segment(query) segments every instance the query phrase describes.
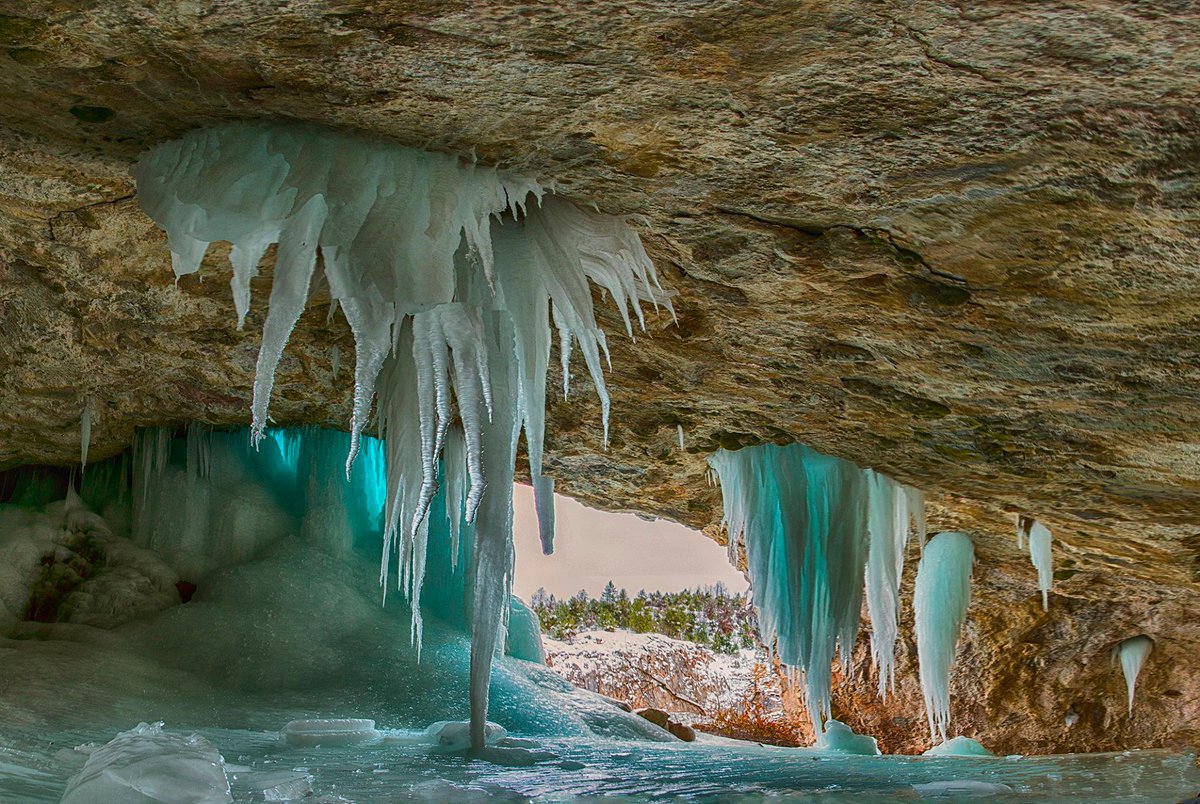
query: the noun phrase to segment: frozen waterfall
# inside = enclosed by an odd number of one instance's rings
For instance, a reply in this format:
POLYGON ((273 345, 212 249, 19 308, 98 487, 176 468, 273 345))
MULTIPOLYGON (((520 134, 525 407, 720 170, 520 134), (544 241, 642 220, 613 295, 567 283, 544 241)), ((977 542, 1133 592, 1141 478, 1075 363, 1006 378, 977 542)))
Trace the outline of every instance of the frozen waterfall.
MULTIPOLYGON (((546 380, 554 321, 566 387, 570 354, 577 345, 598 393, 607 438, 609 399, 602 372, 607 343, 595 320, 590 283, 610 296, 632 336, 632 315, 644 327, 641 301, 672 308, 636 233, 621 219, 586 210, 547 192, 535 181, 436 154, 314 127, 236 124, 188 133, 143 155, 135 171, 141 207, 167 232, 176 277, 197 272, 210 242, 231 242, 232 290, 239 328, 244 323, 259 262, 271 244, 278 246, 254 387, 252 439, 263 440, 274 375, 287 341, 322 273, 356 340, 355 385, 346 471, 351 473, 373 402, 386 453, 387 489, 382 579, 387 584, 389 561, 395 555, 397 583, 414 600, 413 638, 420 639, 419 602, 425 571, 430 506, 439 487, 439 458, 453 498, 464 491, 462 509, 449 512, 452 534, 472 523, 472 728, 475 745, 482 746, 491 656, 502 640, 512 569, 512 481, 518 437, 524 431, 539 513, 551 512, 552 481, 542 475, 546 380)), ((541 521, 543 549, 552 549, 552 522, 541 521)))

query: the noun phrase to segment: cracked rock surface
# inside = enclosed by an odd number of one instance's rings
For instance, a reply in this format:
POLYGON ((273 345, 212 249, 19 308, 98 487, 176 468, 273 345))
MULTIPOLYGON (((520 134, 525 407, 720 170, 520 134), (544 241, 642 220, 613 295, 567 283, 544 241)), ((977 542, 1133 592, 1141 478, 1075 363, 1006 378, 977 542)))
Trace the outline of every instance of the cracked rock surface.
MULTIPOLYGON (((602 450, 597 402, 580 379, 570 400, 551 403, 547 465, 562 490, 595 505, 662 515, 715 532, 720 498, 704 481, 704 456, 716 448, 792 439, 884 471, 929 493, 934 528, 964 527, 978 536, 977 592, 955 684, 955 721, 987 743, 1077 749, 1198 743, 1200 673, 1186 661, 1200 652, 1200 629, 1189 615, 1200 601, 1200 230, 1198 219, 1200 12, 1189 2, 687 2, 596 1, 552 7, 489 2, 0 0, 0 466, 78 461, 80 415, 87 395, 94 397, 93 460, 124 450, 136 425, 193 420, 245 424, 270 267, 263 271, 246 331, 235 330, 225 251, 214 245, 202 273, 173 284, 164 237, 138 209, 128 168, 144 148, 194 127, 232 119, 312 121, 487 161, 556 183, 559 191, 610 212, 636 214, 647 247, 677 299, 678 324, 652 316, 650 337, 621 338, 614 314, 605 319, 613 348, 613 443, 602 450), (1055 534, 1056 586, 1049 615, 1042 615, 1028 558, 1016 550, 1009 519, 1019 511, 1046 521, 1055 534), (1149 705, 1126 718, 1120 673, 1106 667, 1111 644, 1144 631, 1161 645, 1141 681, 1149 705), (1064 733, 1061 714, 1074 704, 1080 723, 1064 733)), ((275 383, 275 421, 345 426, 351 371, 332 376, 333 347, 350 366, 353 339, 316 297, 293 337, 275 383)), ((923 738, 918 696, 886 704, 860 699, 900 746, 923 738)), ((903 660, 901 686, 915 682, 915 669, 903 660)))

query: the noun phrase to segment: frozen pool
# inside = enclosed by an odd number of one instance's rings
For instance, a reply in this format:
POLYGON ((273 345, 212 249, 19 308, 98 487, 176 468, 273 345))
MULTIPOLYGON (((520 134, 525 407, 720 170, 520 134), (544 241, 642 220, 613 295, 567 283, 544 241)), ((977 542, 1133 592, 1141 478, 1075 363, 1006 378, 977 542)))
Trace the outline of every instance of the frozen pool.
MULTIPOLYGON (((709 739, 690 745, 589 738, 514 740, 519 746, 506 761, 534 763, 525 767, 506 766, 460 754, 441 754, 420 740, 419 732, 391 732, 359 745, 293 747, 285 743, 277 732, 195 727, 166 731, 201 735, 222 753, 234 801, 290 800, 290 795, 310 801, 472 800, 481 799, 559 801, 618 796, 630 801, 680 797, 700 801, 738 801, 765 798, 797 801, 829 799, 891 801, 985 799, 993 801, 1178 801, 1200 791, 1200 776, 1190 755, 1159 751, 1041 757, 968 758, 824 756, 808 751, 709 739)), ((5 734, 0 745, 0 800, 59 801, 70 777, 87 757, 73 750, 76 745, 107 742, 116 731, 97 729, 41 734, 5 734)))

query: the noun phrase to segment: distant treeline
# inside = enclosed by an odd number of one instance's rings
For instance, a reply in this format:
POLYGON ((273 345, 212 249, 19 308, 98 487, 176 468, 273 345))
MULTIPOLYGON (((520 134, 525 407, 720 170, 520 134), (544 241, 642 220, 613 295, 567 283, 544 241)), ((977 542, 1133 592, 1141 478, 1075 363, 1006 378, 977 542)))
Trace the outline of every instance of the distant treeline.
POLYGON ((721 653, 733 653, 742 648, 754 648, 757 643, 755 614, 747 595, 730 594, 723 584, 671 593, 641 591, 632 600, 625 589, 618 590, 611 580, 599 598, 591 598, 583 589, 570 599, 559 600, 541 588, 531 598, 530 605, 540 618, 543 632, 554 639, 566 640, 583 631, 620 629, 643 633, 657 633, 703 645, 721 653))

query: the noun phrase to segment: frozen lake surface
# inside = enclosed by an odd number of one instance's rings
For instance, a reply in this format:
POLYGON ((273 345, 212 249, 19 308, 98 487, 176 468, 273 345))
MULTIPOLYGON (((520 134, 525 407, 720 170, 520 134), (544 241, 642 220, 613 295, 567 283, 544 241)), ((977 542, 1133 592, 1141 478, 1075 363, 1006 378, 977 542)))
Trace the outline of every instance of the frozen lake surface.
MULTIPOLYGON (((501 760, 533 765, 510 767, 460 754, 440 754, 418 740, 420 732, 384 732, 388 737, 357 745, 296 747, 285 744, 277 732, 222 729, 170 729, 166 731, 202 735, 223 754, 234 801, 290 800, 291 795, 312 802, 520 800, 558 801, 617 796, 634 801, 676 798, 699 801, 814 800, 902 801, 984 799, 997 802, 1136 801, 1177 801, 1200 792, 1200 775, 1191 756, 1163 751, 1019 758, 969 758, 822 756, 803 749, 776 748, 712 739, 693 744, 663 744, 605 739, 524 739, 501 760)), ((0 737, 0 801, 56 802, 86 757, 72 750, 77 744, 108 742, 114 730, 15 735, 0 737)))

